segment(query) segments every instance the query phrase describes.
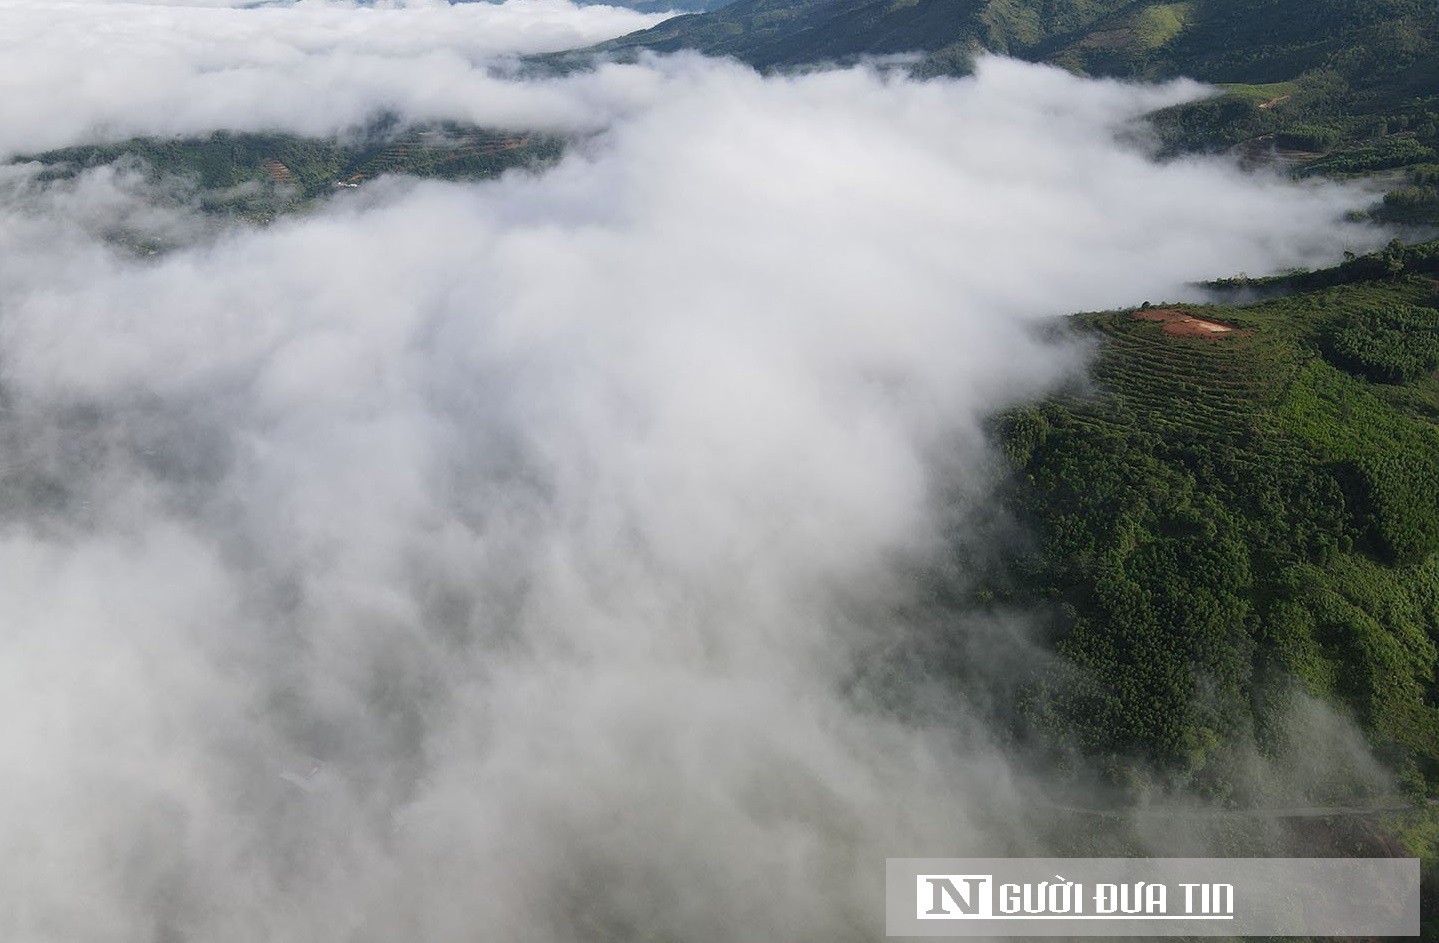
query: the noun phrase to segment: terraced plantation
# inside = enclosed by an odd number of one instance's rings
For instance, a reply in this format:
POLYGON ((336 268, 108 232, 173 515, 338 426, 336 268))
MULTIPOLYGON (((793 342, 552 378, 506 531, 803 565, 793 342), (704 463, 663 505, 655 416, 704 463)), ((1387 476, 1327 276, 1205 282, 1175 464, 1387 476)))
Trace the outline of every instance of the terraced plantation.
POLYGON ((515 164, 550 159, 559 155, 559 141, 541 136, 469 129, 457 130, 415 130, 386 144, 377 151, 350 161, 343 170, 343 182, 360 182, 367 178, 388 174, 407 174, 445 178, 478 178, 496 175, 515 164))
MULTIPOLYGON (((1149 320, 1143 310, 1117 316, 1097 317, 1084 323, 1081 329, 1099 335, 1108 354, 1097 364, 1096 379, 1109 394, 1107 401, 1075 405, 1076 411, 1084 411, 1086 404, 1100 409, 1095 421, 1103 423, 1102 413, 1116 410, 1151 429, 1225 436, 1247 428, 1237 421, 1241 415, 1253 416, 1257 404, 1274 395, 1274 374, 1265 375, 1252 368, 1272 339, 1227 324, 1224 332, 1202 327, 1192 333, 1173 330, 1187 322, 1149 320)), ((1189 318, 1202 313, 1207 324, 1224 324, 1210 319, 1219 315, 1200 309, 1182 309, 1189 318)))
MULTIPOLYGON (((1032 669, 1017 734, 1059 752, 1073 745, 1107 759, 1111 785, 1132 797, 1181 781, 1222 802, 1264 804, 1263 782, 1242 769, 1256 755, 1284 762, 1295 708, 1310 697, 1338 702, 1361 722, 1417 800, 1439 786, 1439 691, 1434 681, 1439 633, 1439 394, 1434 364, 1405 382, 1378 383, 1336 354, 1335 338, 1357 331, 1356 349, 1427 366, 1423 328, 1439 328, 1435 283, 1399 261, 1398 270, 1380 279, 1355 276, 1383 263, 1356 259, 1338 283, 1243 307, 1154 307, 1077 316, 1073 325, 1097 350, 1092 386, 1008 413, 997 433, 1016 471, 1006 503, 1040 540, 1009 563, 1008 578, 988 591, 1004 602, 1057 613, 1044 638, 1068 661, 1032 669), (1404 314, 1400 335, 1384 334, 1394 311, 1404 314)), ((1354 771, 1336 767, 1313 787, 1315 800, 1365 802, 1354 771)))

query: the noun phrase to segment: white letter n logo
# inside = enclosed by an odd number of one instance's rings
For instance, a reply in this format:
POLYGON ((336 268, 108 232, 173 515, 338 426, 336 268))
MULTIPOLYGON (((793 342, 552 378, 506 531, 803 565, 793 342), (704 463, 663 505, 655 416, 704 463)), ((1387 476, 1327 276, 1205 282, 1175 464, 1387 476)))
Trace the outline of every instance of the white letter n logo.
POLYGON ((991 885, 992 875, 925 875, 917 875, 917 919, 939 920, 948 919, 982 919, 992 917, 991 885))

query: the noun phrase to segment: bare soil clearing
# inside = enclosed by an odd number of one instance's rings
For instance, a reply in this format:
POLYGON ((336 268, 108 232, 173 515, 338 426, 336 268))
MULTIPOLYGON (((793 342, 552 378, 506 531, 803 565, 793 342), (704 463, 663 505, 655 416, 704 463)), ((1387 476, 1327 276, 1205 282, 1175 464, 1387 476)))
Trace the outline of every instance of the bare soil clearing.
POLYGON ((1236 329, 1231 326, 1194 317, 1181 309, 1163 308, 1136 309, 1130 316, 1138 320, 1162 323, 1164 332, 1172 336, 1218 338, 1228 334, 1236 333, 1236 329))

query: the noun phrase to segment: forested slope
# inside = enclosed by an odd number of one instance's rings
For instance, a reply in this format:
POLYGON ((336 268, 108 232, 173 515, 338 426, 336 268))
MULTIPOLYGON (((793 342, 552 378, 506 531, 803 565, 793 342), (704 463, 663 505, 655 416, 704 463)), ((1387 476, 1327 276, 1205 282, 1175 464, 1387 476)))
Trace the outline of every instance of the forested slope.
POLYGON ((1150 307, 1076 317, 1074 328, 1100 345, 1093 389, 1025 407, 1002 417, 998 437, 1015 470, 1009 505, 1037 537, 1037 544, 1013 556, 991 593, 1054 614, 1045 642, 1065 658, 1031 676, 1024 698, 1025 729, 1042 740, 1106 758, 1119 780, 1141 769, 1173 769, 1209 795, 1243 803, 1257 787, 1235 766, 1238 746, 1269 754, 1283 750, 1295 693, 1343 705, 1414 794, 1439 791, 1439 689, 1434 681, 1439 628, 1439 423, 1439 245, 1389 251, 1295 283, 1299 293, 1245 307, 1150 307))
POLYGON ((480 179, 494 176, 511 167, 548 161, 559 156, 563 143, 553 136, 500 131, 447 122, 419 127, 400 127, 393 119, 383 118, 342 138, 308 138, 277 132, 217 132, 202 138, 139 138, 112 144, 77 146, 19 158, 17 162, 42 164, 41 181, 71 177, 87 169, 109 165, 129 169, 153 181, 178 200, 198 202, 205 210, 263 220, 299 207, 335 191, 384 174, 403 174, 444 179, 480 179))
POLYGON ((641 48, 665 51, 696 49, 712 55, 731 55, 763 69, 886 54, 967 52, 980 47, 1019 55, 1054 37, 1073 34, 1130 5, 1130 0, 906 0, 902 2, 876 2, 872 0, 740 0, 711 13, 678 17, 648 30, 605 43, 600 48, 612 52, 641 48))

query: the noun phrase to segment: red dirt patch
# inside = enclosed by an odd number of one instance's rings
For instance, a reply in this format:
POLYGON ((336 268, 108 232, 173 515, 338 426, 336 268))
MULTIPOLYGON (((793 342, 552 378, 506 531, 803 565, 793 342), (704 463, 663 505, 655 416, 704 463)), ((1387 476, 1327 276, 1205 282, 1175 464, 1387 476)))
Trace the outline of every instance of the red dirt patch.
POLYGON ((1149 308, 1132 311, 1131 317, 1140 320, 1162 323, 1164 332, 1172 336, 1201 337, 1216 338, 1237 332, 1234 327, 1216 322, 1197 318, 1180 309, 1167 309, 1149 308))

